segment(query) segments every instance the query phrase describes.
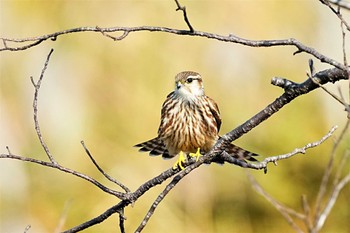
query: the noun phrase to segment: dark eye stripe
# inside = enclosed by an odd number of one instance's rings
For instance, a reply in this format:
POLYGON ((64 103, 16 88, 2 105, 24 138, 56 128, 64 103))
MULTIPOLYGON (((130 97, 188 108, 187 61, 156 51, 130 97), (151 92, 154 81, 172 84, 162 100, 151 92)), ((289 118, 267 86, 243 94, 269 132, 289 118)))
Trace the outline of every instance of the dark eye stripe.
POLYGON ((191 83, 195 80, 199 80, 199 78, 194 77, 190 77, 186 79, 187 84, 188 83, 191 83))

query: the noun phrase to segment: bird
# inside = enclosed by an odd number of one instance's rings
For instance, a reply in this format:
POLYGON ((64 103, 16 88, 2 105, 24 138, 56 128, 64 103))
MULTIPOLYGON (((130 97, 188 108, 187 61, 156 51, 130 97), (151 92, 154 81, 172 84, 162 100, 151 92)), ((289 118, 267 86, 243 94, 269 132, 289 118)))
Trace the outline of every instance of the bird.
MULTIPOLYGON (((149 152, 150 156, 159 155, 166 159, 172 158, 179 154, 179 157, 173 167, 174 170, 179 167, 183 171, 187 156, 194 157, 198 162, 199 157, 210 151, 211 149, 220 138, 219 131, 222 123, 218 106, 216 102, 205 94, 202 77, 199 73, 192 71, 185 71, 178 73, 175 77, 175 89, 171 93, 167 95, 166 99, 161 108, 161 116, 160 125, 158 129, 158 136, 150 140, 134 145, 140 148, 139 152, 149 152)), ((235 158, 246 162, 246 160, 253 161, 257 161, 254 157, 259 155, 245 150, 229 142, 224 151, 235 158)), ((214 162, 223 163, 223 161, 218 160, 214 162)))

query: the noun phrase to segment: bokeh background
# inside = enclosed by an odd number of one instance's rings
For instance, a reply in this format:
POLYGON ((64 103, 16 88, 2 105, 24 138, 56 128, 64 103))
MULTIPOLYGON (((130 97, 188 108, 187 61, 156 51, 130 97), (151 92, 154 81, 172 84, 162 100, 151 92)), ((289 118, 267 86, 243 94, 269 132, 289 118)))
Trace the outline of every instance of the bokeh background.
MULTIPOLYGON (((44 78, 39 97, 39 118, 44 138, 54 157, 63 165, 89 175, 110 186, 88 159, 80 143, 82 139, 101 166, 111 175, 134 190, 146 181, 172 166, 175 160, 164 160, 139 152, 131 146, 156 136, 161 104, 174 85, 174 76, 185 69, 201 72, 205 82, 206 93, 217 101, 221 110, 223 122, 221 133, 227 132, 251 117, 280 95, 282 90, 270 84, 271 77, 280 76, 298 82, 305 80, 310 55, 304 54, 292 55, 296 50, 292 47, 254 48, 206 39, 160 33, 136 32, 121 41, 115 42, 97 33, 78 33, 62 36, 55 41, 47 41, 26 51, 0 53, 0 152, 5 153, 8 145, 14 154, 47 160, 34 129, 32 103, 34 90, 29 77, 38 78, 50 48, 55 49, 44 78)), ((213 165, 200 167, 176 186, 160 205, 144 231, 151 232, 294 232, 274 207, 252 189, 244 169, 231 165, 213 165)), ((22 162, 2 159, 0 165, 0 232, 22 232, 27 225, 31 225, 31 232, 53 232, 73 227, 100 214, 119 200, 102 192, 86 181, 45 167, 22 162)), ((286 0, 196 1, 182 0, 181 3, 187 7, 189 18, 195 29, 225 35, 231 34, 250 39, 281 39, 293 37, 332 58, 342 61, 342 46, 340 22, 321 2, 309 0, 286 0)), ((137 26, 148 25, 187 29, 181 12, 176 12, 175 1, 99 0, 54 0, 38 1, 0 0, 0 37, 19 38, 36 36, 81 26, 137 26)), ((260 154, 264 157, 286 153, 320 138, 334 125, 343 126, 347 118, 343 107, 322 91, 318 90, 294 101, 268 120, 234 143, 260 154)), ((250 171, 266 190, 279 201, 297 210, 301 210, 301 195, 306 194, 312 206, 315 202, 321 178, 332 148, 332 139, 318 147, 271 167, 265 176, 262 171, 250 171)), ((322 232, 350 232, 349 185, 342 192, 322 232)), ((125 210, 127 232, 134 231, 164 185, 153 189, 125 210)), ((84 232, 118 232, 117 215, 84 232)), ((336 92, 339 86, 348 99, 347 82, 326 86, 336 92)), ((338 158, 349 145, 348 134, 341 147, 338 158)), ((330 67, 315 61, 317 71, 330 67)), ((349 12, 343 16, 350 22, 349 12)))

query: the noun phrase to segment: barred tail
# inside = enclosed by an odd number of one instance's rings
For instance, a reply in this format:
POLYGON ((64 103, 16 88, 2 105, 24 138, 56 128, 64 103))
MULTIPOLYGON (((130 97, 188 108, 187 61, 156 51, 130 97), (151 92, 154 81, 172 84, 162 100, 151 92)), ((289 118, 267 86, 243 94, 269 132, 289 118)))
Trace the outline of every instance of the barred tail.
POLYGON ((227 148, 225 150, 228 154, 233 156, 235 158, 240 160, 247 161, 245 160, 252 161, 252 162, 259 161, 255 158, 254 157, 259 155, 249 151, 247 151, 233 144, 229 144, 227 148))
POLYGON ((142 152, 150 152, 149 155, 152 156, 162 155, 163 159, 164 157, 165 159, 174 157, 175 156, 171 156, 166 148, 166 147, 162 140, 157 137, 145 142, 136 145, 133 147, 140 147, 139 151, 142 152))
MULTIPOLYGON (((229 144, 225 150, 225 152, 229 154, 231 156, 239 160, 246 162, 246 160, 254 162, 259 161, 255 158, 253 157, 258 156, 260 155, 247 151, 235 145, 231 144, 229 144)), ((218 157, 216 158, 214 158, 213 162, 222 164, 225 162, 222 158, 218 157)))

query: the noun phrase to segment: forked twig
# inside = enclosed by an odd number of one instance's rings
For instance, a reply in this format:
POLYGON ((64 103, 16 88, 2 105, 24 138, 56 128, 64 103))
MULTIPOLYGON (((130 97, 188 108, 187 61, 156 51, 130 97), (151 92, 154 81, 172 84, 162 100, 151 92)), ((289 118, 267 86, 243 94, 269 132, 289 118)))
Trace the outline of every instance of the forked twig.
POLYGON ((33 104, 34 115, 34 119, 35 129, 40 142, 40 143, 49 159, 53 164, 57 164, 44 140, 41 132, 39 123, 38 118, 38 99, 39 91, 44 74, 48 66, 49 61, 52 54, 54 50, 52 49, 51 49, 48 55, 43 68, 40 75, 39 79, 35 84, 33 77, 31 77, 31 81, 35 89, 33 104))
POLYGON ((186 23, 190 30, 190 32, 194 32, 194 29, 191 24, 188 18, 186 8, 185 6, 181 6, 181 4, 177 1, 179 0, 175 0, 175 2, 177 6, 177 7, 176 11, 181 10, 183 12, 183 16, 186 23))

